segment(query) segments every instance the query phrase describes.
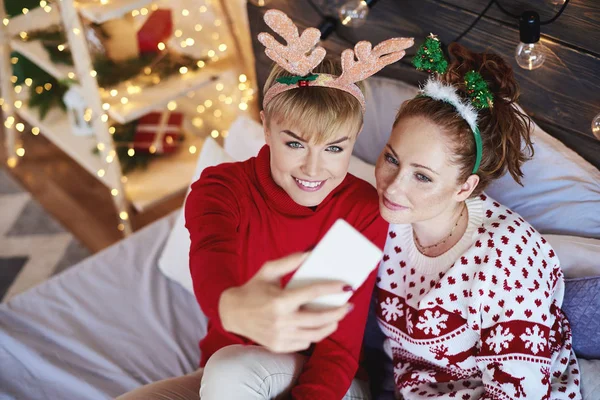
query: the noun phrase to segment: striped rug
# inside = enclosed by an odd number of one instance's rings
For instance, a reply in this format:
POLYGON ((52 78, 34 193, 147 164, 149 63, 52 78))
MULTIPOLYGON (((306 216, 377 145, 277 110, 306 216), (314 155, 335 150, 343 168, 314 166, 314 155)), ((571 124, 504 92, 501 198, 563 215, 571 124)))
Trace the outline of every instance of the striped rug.
POLYGON ((13 296, 22 292, 46 280, 51 276, 60 272, 88 256, 89 252, 67 231, 55 220, 9 175, 5 169, 0 169, 0 301, 5 302, 13 296))

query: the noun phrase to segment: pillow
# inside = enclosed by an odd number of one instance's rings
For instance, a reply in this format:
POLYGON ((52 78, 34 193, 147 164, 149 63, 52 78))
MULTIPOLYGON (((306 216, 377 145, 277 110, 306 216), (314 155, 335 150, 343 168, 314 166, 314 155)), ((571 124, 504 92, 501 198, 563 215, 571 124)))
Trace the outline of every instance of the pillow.
POLYGON ((568 318, 572 329, 573 339, 573 348, 577 356, 588 359, 600 359, 600 322, 600 277, 592 277, 567 280, 565 282, 565 293, 562 308, 568 318))
POLYGON ((261 124, 250 118, 245 116, 240 116, 230 126, 228 135, 224 140, 224 148, 225 152, 238 161, 243 161, 249 158, 256 156, 265 143, 264 132, 261 124))
MULTIPOLYGON (((242 116, 237 118, 231 126, 227 138, 224 139, 224 145, 225 151, 235 159, 240 161, 245 160, 256 155, 265 143, 263 128, 261 124, 245 116, 242 116)), ((374 166, 361 160, 355 156, 352 156, 349 165, 349 172, 355 176, 360 178, 370 183, 375 187, 375 181, 374 166)))
MULTIPOLYGON (((165 246, 158 261, 158 266, 164 275, 183 286, 184 288, 193 293, 193 287, 189 267, 189 259, 190 241, 189 234, 185 226, 185 221, 183 208, 178 217, 168 238, 165 246)), ((227 162, 234 161, 216 141, 210 137, 206 138, 201 150, 192 183, 199 179, 201 174, 205 168, 227 162)))
POLYGON ((357 140, 354 150, 354 154, 361 159, 371 164, 375 164, 377 159, 388 141, 394 120, 397 112, 404 101, 413 98, 419 90, 414 86, 404 82, 381 77, 372 77, 364 81, 366 104, 366 109, 363 129, 357 140))
MULTIPOLYGON (((523 180, 524 188, 517 184, 508 174, 495 182, 485 191, 492 197, 520 214, 540 232, 547 233, 580 236, 600 239, 600 171, 562 143, 545 132, 536 125, 532 135, 534 143, 535 154, 533 159, 524 164, 523 169, 525 176, 523 180)), ((354 154, 369 163, 374 163, 388 139, 396 112, 402 102, 413 97, 417 92, 417 88, 402 82, 380 77, 371 77, 365 81, 366 110, 364 127, 355 147, 354 154)))
POLYGON ((565 278, 578 278, 594 276, 600 276, 600 240, 594 239, 560 235, 544 235, 544 237, 550 244, 555 251, 560 261, 561 268, 563 271, 565 278))
POLYGON ((492 184, 486 191, 493 198, 516 211, 539 231, 543 233, 570 235, 600 239, 600 177, 600 171, 558 140, 545 132, 536 125, 532 135, 535 153, 534 158, 523 165, 523 187, 519 186, 508 173, 492 184))
POLYGON ((581 372, 581 389, 583 400, 595 400, 600 399, 600 380, 597 378, 600 377, 600 360, 591 360, 579 359, 578 361, 581 372))

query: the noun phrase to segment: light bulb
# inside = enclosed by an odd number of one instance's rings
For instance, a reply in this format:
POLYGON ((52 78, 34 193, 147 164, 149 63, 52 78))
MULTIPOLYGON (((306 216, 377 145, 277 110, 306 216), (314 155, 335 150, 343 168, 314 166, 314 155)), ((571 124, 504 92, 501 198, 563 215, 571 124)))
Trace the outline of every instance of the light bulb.
POLYGON ((350 0, 341 7, 338 12, 338 16, 342 25, 352 27, 359 27, 363 25, 366 21, 369 11, 369 4, 364 0, 350 0))
POLYGON ((547 48, 540 43, 525 43, 521 42, 517 47, 515 54, 515 59, 517 63, 521 68, 529 70, 533 70, 538 68, 543 65, 546 57, 547 52, 547 48))
POLYGON ((264 7, 268 2, 268 0, 249 0, 250 3, 256 6, 260 7, 264 7))
POLYGON ((599 114, 595 116, 595 117, 592 121, 591 128, 592 126, 592 132, 596 138, 600 140, 600 114, 599 114))
POLYGON ((540 38, 540 21, 539 14, 534 11, 526 11, 521 14, 519 21, 520 42, 516 49, 515 55, 515 59, 518 65, 523 69, 532 70, 538 68, 544 63, 548 49, 539 42, 540 38))

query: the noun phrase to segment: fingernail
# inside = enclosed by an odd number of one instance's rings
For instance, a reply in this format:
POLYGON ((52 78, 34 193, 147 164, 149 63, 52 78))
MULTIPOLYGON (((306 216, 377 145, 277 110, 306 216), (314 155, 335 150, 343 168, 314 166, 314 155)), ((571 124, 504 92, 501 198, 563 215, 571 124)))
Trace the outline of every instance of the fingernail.
POLYGON ((343 287, 343 291, 346 292, 354 292, 354 291, 353 287, 349 285, 346 285, 343 287))

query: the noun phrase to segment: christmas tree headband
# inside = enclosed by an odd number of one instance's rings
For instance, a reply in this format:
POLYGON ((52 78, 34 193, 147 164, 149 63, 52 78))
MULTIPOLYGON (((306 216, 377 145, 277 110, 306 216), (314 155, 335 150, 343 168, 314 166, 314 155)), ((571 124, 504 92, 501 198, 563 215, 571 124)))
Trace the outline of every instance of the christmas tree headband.
POLYGON ((451 104, 470 127, 474 136, 476 147, 476 161, 472 173, 475 174, 478 170, 481 162, 483 149, 480 131, 477 124, 478 110, 493 107, 493 96, 481 74, 473 70, 467 72, 464 77, 464 82, 469 100, 465 101, 460 96, 456 87, 441 81, 438 76, 447 72, 448 65, 440 46, 440 42, 435 35, 431 34, 417 52, 412 62, 418 70, 424 70, 432 74, 421 90, 420 96, 424 96, 451 104))
POLYGON ((276 83, 269 88, 264 97, 263 108, 276 96, 286 91, 300 87, 328 87, 348 92, 358 99, 364 115, 365 109, 365 101, 363 93, 355 83, 365 79, 379 71, 386 66, 400 60, 405 54, 404 50, 412 46, 414 42, 412 38, 392 38, 381 43, 373 48, 370 42, 362 41, 356 44, 354 50, 348 48, 342 52, 341 59, 343 73, 339 77, 328 74, 312 74, 312 70, 321 63, 326 54, 326 50, 320 46, 316 46, 322 33, 316 28, 308 28, 300 35, 296 26, 286 14, 277 10, 268 10, 264 16, 264 22, 286 41, 287 45, 283 45, 268 33, 263 32, 258 35, 258 40, 266 47, 265 54, 277 64, 295 76, 278 78, 276 83))

